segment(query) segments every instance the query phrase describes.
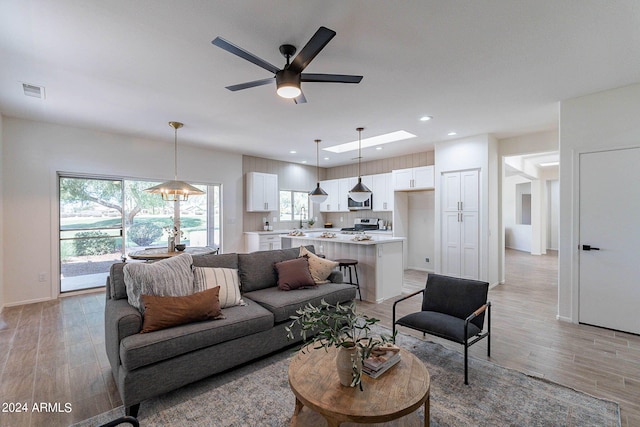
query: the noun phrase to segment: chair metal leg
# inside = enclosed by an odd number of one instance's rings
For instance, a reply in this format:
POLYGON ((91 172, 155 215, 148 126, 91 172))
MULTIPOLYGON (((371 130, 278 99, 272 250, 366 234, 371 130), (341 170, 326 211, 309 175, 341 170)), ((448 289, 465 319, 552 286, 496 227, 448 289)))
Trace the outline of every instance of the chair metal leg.
POLYGON ((465 339, 464 350, 464 384, 468 386, 468 347, 465 339))

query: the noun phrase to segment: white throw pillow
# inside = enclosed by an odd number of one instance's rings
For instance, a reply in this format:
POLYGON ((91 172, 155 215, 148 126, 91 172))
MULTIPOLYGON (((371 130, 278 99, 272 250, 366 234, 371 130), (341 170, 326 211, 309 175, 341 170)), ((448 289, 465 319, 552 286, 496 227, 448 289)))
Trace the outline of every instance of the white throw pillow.
POLYGON ((144 306, 140 295, 171 296, 186 296, 194 293, 194 280, 192 270, 192 255, 185 253, 170 258, 151 263, 128 263, 123 267, 124 279, 129 303, 144 313, 144 306))
POLYGON ((303 246, 300 246, 300 252, 299 256, 306 256, 308 259, 310 273, 316 284, 325 284, 331 282, 327 279, 331 273, 340 263, 322 258, 312 253, 303 246))
POLYGON ((194 279, 194 286, 197 293, 220 285, 219 297, 220 308, 235 306, 240 305, 245 305, 241 298, 240 287, 240 283, 237 269, 205 267, 194 267, 193 271, 194 279))

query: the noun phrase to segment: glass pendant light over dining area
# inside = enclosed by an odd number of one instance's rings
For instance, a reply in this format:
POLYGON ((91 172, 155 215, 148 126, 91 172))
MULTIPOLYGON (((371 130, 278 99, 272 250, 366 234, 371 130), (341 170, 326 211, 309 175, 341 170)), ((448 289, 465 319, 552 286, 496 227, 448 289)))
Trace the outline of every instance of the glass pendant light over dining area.
POLYGON ((205 192, 183 181, 178 181, 178 169, 177 132, 179 128, 183 127, 183 123, 172 121, 168 123, 174 130, 174 180, 164 182, 158 185, 145 189, 144 191, 149 193, 161 195, 162 199, 166 201, 186 201, 190 195, 203 195, 205 192))
POLYGON ((367 200, 371 195, 371 190, 365 186, 362 182, 361 173, 361 141, 361 133, 364 128, 359 126, 356 130, 358 131, 358 180, 357 184, 353 187, 349 193, 349 197, 357 202, 363 202, 367 200))
POLYGON ((317 185, 315 189, 309 193, 309 199, 314 203, 322 203, 328 198, 328 194, 320 187, 319 166, 319 144, 322 140, 317 139, 315 140, 316 146, 316 165, 317 185))

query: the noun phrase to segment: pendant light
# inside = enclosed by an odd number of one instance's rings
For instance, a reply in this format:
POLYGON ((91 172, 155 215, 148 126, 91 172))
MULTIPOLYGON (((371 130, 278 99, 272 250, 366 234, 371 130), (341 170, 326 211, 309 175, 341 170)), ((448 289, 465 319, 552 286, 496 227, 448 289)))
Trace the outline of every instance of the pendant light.
POLYGON ((319 144, 322 140, 317 139, 315 140, 316 146, 316 156, 317 160, 316 164, 317 186, 313 191, 309 193, 309 199, 314 203, 322 203, 327 199, 328 195, 320 186, 319 173, 319 144))
POLYGON ((183 181, 179 181, 177 178, 177 166, 178 162, 177 151, 177 130, 183 126, 183 123, 173 121, 168 123, 174 130, 174 180, 166 182, 146 189, 143 191, 154 194, 160 194, 165 201, 186 201, 190 195, 203 195, 205 192, 183 181))
POLYGON ((365 186, 362 182, 360 167, 361 161, 361 133, 364 128, 360 127, 356 129, 359 133, 358 166, 358 183, 353 187, 349 193, 350 198, 357 202, 363 202, 367 200, 371 195, 371 190, 365 186))

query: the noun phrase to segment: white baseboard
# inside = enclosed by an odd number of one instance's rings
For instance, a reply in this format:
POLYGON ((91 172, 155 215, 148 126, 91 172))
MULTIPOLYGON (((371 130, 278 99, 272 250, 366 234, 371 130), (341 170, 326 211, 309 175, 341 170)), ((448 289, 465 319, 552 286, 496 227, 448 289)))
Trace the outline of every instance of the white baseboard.
POLYGON ((557 315, 556 314, 556 319, 562 321, 570 323, 573 323, 572 319, 568 317, 557 315))
POLYGON ((30 304, 48 301, 55 300, 55 298, 45 297, 43 298, 39 298, 35 299, 16 302, 8 303, 5 304, 2 308, 12 307, 30 304))

